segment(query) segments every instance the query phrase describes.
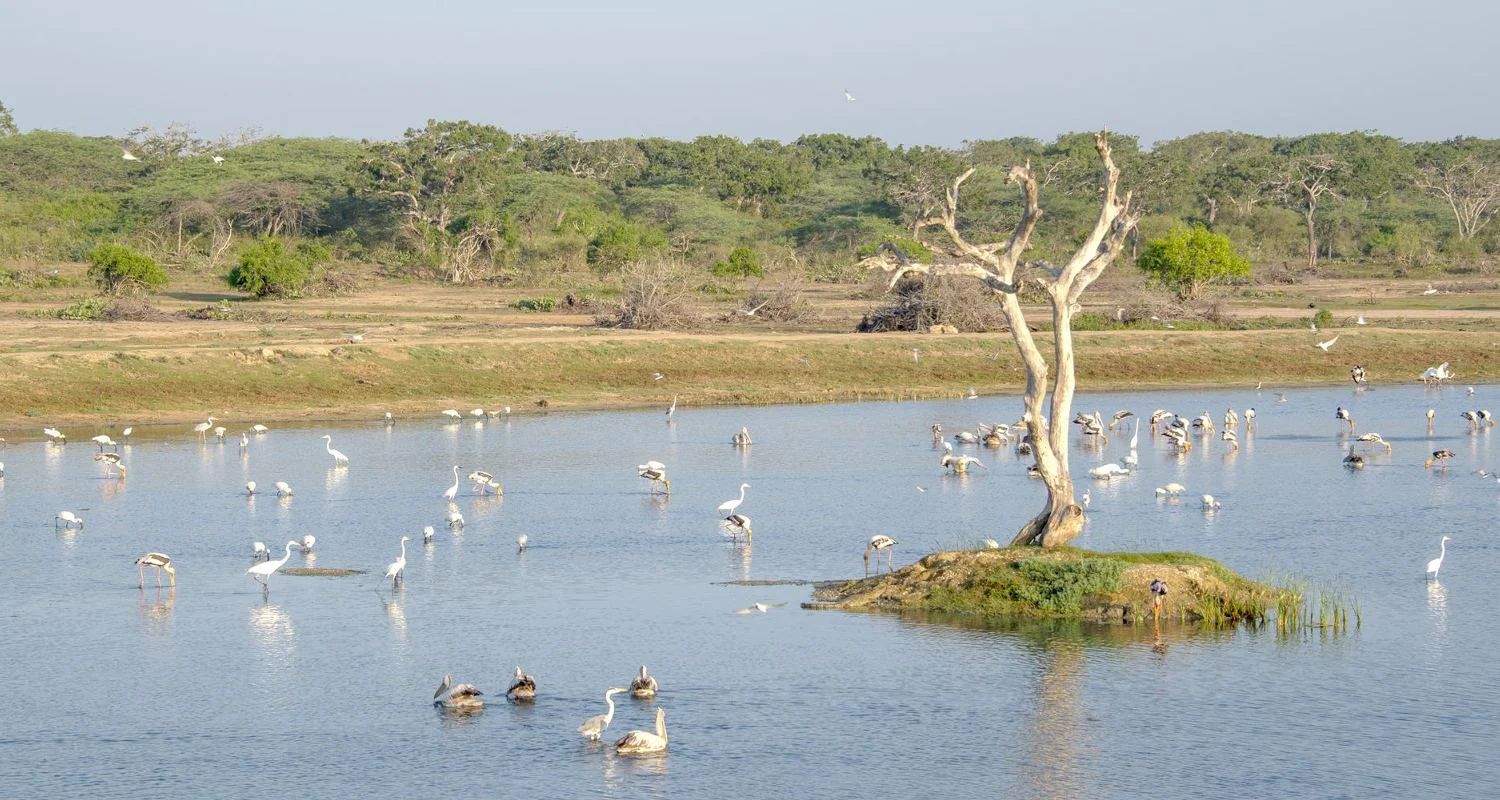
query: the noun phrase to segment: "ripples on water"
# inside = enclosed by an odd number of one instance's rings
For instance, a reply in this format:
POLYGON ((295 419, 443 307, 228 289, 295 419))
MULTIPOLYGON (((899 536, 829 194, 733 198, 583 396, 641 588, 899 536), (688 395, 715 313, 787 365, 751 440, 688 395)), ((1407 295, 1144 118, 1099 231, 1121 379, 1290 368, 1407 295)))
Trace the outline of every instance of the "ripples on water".
MULTIPOLYGON (((1469 472, 1494 468, 1490 431, 1466 434, 1458 410, 1500 404, 1489 386, 1477 396, 1404 388, 1294 390, 1285 405, 1251 391, 1081 396, 1079 410, 1171 408, 1186 416, 1256 405, 1260 430, 1231 455, 1216 438, 1182 458, 1143 441, 1140 474, 1108 484, 1081 479, 1094 498, 1082 547, 1200 551, 1252 576, 1298 576, 1357 594, 1365 625, 1347 637, 1166 629, 1157 649, 1148 630, 798 611, 805 586, 717 586, 717 582, 858 576, 870 534, 895 534, 897 567, 931 551, 1005 537, 1040 506, 1041 488, 1010 453, 972 448, 990 467, 966 478, 941 477, 926 427, 941 421, 948 433, 1018 416, 1017 400, 679 411, 670 427, 657 412, 563 414, 447 426, 435 420, 274 430, 249 445, 198 443, 187 430, 141 430, 123 450, 130 479, 107 479, 86 445, 12 444, 0 488, 0 632, 0 787, 4 796, 343 796, 380 792, 431 796, 885 797, 904 796, 1096 798, 1154 796, 1488 796, 1495 784, 1497 630, 1487 580, 1500 565, 1492 528, 1500 487, 1469 472), (642 661, 658 676, 672 744, 668 755, 640 760, 583 742, 572 729, 603 709, 603 689, 627 681, 642 661), (316 534, 318 549, 287 564, 368 570, 349 578, 273 576, 268 596, 245 574, 252 539, 281 555, 285 541, 316 534), (441 499, 454 465, 496 473, 505 498, 459 497, 467 528, 447 532, 441 499), (1359 474, 1343 470, 1338 404, 1395 444, 1359 474), (483 714, 455 718, 427 705, 443 673, 490 692, 483 714), (753 543, 731 543, 713 512, 747 480, 753 543), (178 588, 135 587, 133 558, 151 549, 172 554, 178 588), (535 706, 510 706, 500 698, 517 663, 540 682, 535 706), (653 498, 633 467, 651 458, 667 462, 674 493, 653 498), (1425 584, 1419 572, 1444 532, 1453 535, 1441 583, 1425 584), (237 494, 249 480, 292 483, 294 498, 237 494), (379 579, 411 534, 404 587, 379 579), (1446 473, 1422 469, 1421 459, 1440 446, 1459 453, 1446 473), (54 531, 51 519, 62 508, 82 514, 85 531, 54 531), (335 471, 318 436, 327 431, 353 464, 335 471), (1183 502, 1158 502, 1151 489, 1174 480, 1189 488, 1183 502), (792 603, 765 614, 733 615, 754 601, 792 603), (727 440, 747 424, 757 444, 738 451, 727 440), (1202 492, 1224 501, 1213 515, 1196 508, 1202 492), (1438 408, 1438 434, 1427 438, 1423 411, 1438 408), (430 523, 438 538, 423 547, 419 530, 430 523)), ((625 699, 605 740, 652 726, 653 704, 625 699)), ((1074 443, 1074 473, 1123 456, 1127 434, 1100 451, 1074 443)))

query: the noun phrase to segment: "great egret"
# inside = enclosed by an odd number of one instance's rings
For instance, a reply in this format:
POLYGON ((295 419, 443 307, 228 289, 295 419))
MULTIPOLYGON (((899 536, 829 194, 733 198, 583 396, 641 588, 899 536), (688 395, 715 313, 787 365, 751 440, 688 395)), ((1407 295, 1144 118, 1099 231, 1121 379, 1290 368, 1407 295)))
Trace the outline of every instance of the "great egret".
POLYGON ((140 578, 139 589, 144 587, 144 566, 153 566, 156 570, 157 586, 161 586, 161 574, 164 570, 169 578, 171 586, 175 587, 175 568, 171 566, 169 556, 163 553, 149 552, 134 561, 138 566, 140 578))
POLYGON ((748 607, 733 612, 740 615, 746 615, 758 612, 765 613, 770 609, 785 607, 787 603, 768 604, 757 602, 748 607))
POLYGON ((888 571, 893 571, 893 548, 898 542, 890 536, 879 534, 872 536, 863 557, 865 565, 866 576, 869 576, 868 564, 870 552, 875 552, 877 556, 877 574, 879 563, 879 554, 882 550, 887 553, 888 571))
POLYGON ((1457 455, 1452 449, 1440 449, 1432 453, 1432 457, 1428 459, 1424 462, 1424 467, 1430 468, 1434 462, 1440 462, 1444 471, 1446 469, 1447 461, 1457 455))
POLYGON ((252 555, 255 560, 265 559, 269 558, 269 552, 267 546, 262 541, 254 541, 252 544, 252 555))
POLYGON ((1314 346, 1326 353, 1337 341, 1340 335, 1337 335, 1329 340, 1322 342, 1315 343, 1314 346))
POLYGON ((523 533, 517 537, 518 552, 525 552, 529 539, 529 535, 523 533))
POLYGON ((1440 555, 1436 558, 1429 561, 1426 566, 1425 571, 1425 576, 1427 580, 1436 580, 1446 554, 1446 544, 1452 537, 1444 535, 1440 541, 1440 555))
POLYGON ((106 464, 107 468, 111 470, 119 469, 121 479, 125 477, 127 471, 125 466, 122 462, 120 454, 113 452, 102 452, 94 454, 93 460, 97 462, 101 462, 106 464))
POLYGON ((452 502, 456 496, 459 485, 459 465, 454 465, 452 469, 454 477, 454 482, 452 486, 443 492, 441 496, 445 501, 452 502))
POLYGON ((661 462, 651 460, 644 464, 638 465, 638 476, 652 481, 651 490, 654 495, 656 488, 655 483, 662 483, 664 494, 670 494, 671 488, 670 482, 665 475, 665 465, 661 462))
POLYGON ((268 590, 268 581, 269 577, 284 566, 290 558, 292 549, 298 546, 298 542, 288 541, 285 547, 285 553, 282 559, 274 561, 267 560, 248 569, 247 573, 261 583, 264 589, 268 590))
POLYGON ((664 709, 658 707, 656 715, 655 733, 637 730, 630 731, 616 742, 617 752, 624 754, 641 754, 661 752, 667 749, 668 741, 664 709))
POLYGON ((642 699, 651 699, 657 694, 658 684, 655 678, 648 673, 647 667, 643 664, 640 668, 638 676, 632 680, 629 688, 632 696, 642 699))
POLYGON ((122 439, 129 439, 133 432, 133 427, 126 427, 121 431, 122 439))
POLYGON ((137 161, 140 159, 130 151, 128 149, 122 148, 122 160, 129 161, 137 161))
POLYGON ((609 688, 605 694, 605 700, 608 706, 607 713, 590 718, 578 727, 577 731, 591 741, 598 741, 602 734, 608 727, 614 716, 615 706, 612 698, 614 694, 629 691, 624 688, 609 688))
POLYGON ((300 545, 302 552, 307 553, 311 552, 314 548, 316 541, 316 537, 310 534, 304 536, 300 545))
POLYGON ((536 696, 536 684, 533 676, 524 673, 520 666, 516 666, 514 671, 513 682, 507 690, 506 695, 516 701, 533 701, 536 696))
POLYGON ((319 438, 325 439, 325 446, 327 453, 333 457, 336 466, 347 466, 349 462, 348 457, 341 452, 331 447, 331 435, 325 435, 319 438))
POLYGON ((401 553, 397 560, 388 565, 385 576, 392 579, 393 587, 402 580, 402 575, 407 562, 405 550, 406 542, 410 541, 411 536, 401 536, 401 553))
POLYGON ((665 415, 668 422, 671 422, 677 403, 677 397, 675 394, 665 415))
POLYGON ((723 517, 727 517, 735 513, 739 506, 744 502, 745 496, 745 490, 750 487, 750 483, 742 483, 740 490, 740 494, 737 499, 726 501, 718 506, 718 511, 723 517))
POLYGON ((475 711, 483 708, 483 701, 479 698, 484 694, 472 684, 463 684, 453 685, 451 675, 446 675, 434 695, 434 705, 443 708, 464 711, 475 711))
POLYGON ((206 422, 199 423, 193 426, 193 430, 200 438, 206 438, 206 433, 214 427, 215 416, 209 415, 206 422))
POLYGON ((742 430, 732 436, 732 444, 738 446, 751 445, 752 441, 747 427, 742 426, 742 430))
POLYGON ((60 511, 55 516, 55 527, 61 526, 66 529, 71 529, 76 528, 81 530, 84 526, 84 520, 70 511, 60 511))
POLYGON ((278 497, 289 497, 293 495, 292 487, 287 483, 283 481, 277 481, 273 484, 274 486, 278 497))
POLYGON ((240 449, 243 450, 247 449, 249 444, 248 432, 242 431, 240 439, 240 449))

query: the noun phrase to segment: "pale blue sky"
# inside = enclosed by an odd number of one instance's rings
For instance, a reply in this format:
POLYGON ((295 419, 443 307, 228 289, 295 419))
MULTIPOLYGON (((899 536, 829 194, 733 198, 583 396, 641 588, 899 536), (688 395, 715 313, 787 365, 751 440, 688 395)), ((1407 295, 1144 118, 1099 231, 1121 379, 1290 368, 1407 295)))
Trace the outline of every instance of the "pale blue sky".
POLYGON ((679 139, 713 133, 786 139, 813 132, 871 133, 899 143, 956 144, 963 140, 1028 135, 1049 139, 1061 132, 1107 126, 1152 141, 1218 128, 1273 134, 1372 129, 1411 140, 1468 135, 1500 137, 1495 38, 1500 34, 1500 3, 1455 0, 1420 3, 1379 0, 1277 0, 1228 3, 1205 0, 1005 2, 874 0, 863 3, 549 0, 522 4, 497 0, 240 0, 40 0, 7 4, 0 16, 0 99, 14 110, 19 126, 118 136, 135 125, 188 121, 207 136, 255 125, 270 134, 388 138, 431 117, 491 122, 513 132, 574 131, 586 138, 660 135, 679 139))

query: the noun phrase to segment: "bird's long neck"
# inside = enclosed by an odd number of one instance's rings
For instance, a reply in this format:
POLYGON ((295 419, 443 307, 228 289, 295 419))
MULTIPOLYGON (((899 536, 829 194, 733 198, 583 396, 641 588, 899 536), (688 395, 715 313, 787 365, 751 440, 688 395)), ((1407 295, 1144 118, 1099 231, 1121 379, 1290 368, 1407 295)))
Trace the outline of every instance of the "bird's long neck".
POLYGON ((615 712, 615 705, 612 698, 612 693, 606 693, 605 697, 608 707, 607 712, 605 716, 606 724, 611 721, 615 712))
POLYGON ((405 550, 406 545, 406 541, 403 539, 400 544, 401 544, 401 559, 404 563, 406 557, 405 550))
POLYGON ((1446 547, 1446 540, 1440 542, 1440 552, 1439 561, 1441 562, 1445 557, 1446 547))
POLYGON ((286 546, 284 558, 277 562, 279 565, 287 562, 290 558, 293 545, 290 541, 286 546))
POLYGON ((739 501, 742 504, 745 497, 746 490, 743 484, 740 490, 739 501))
POLYGON ((667 733, 664 714, 659 709, 656 719, 656 733, 664 742, 667 738, 667 733))
POLYGON ((325 439, 325 447, 328 453, 332 453, 331 443, 331 439, 325 439))

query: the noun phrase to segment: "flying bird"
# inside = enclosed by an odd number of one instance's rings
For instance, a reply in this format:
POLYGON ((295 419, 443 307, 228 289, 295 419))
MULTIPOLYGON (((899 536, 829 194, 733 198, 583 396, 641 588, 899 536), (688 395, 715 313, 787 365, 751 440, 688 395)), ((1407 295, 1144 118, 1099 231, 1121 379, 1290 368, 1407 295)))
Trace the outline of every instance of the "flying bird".
POLYGON ((1322 342, 1315 343, 1315 347, 1322 350, 1326 353, 1336 342, 1339 338, 1339 335, 1337 335, 1329 340, 1322 342))
POLYGON ((773 608, 780 608, 786 606, 787 603, 768 604, 757 602, 746 608, 733 612, 740 615, 752 614, 757 612, 764 613, 773 608))
POLYGON ((843 93, 847 101, 852 102, 856 99, 847 89, 843 89, 843 93))

